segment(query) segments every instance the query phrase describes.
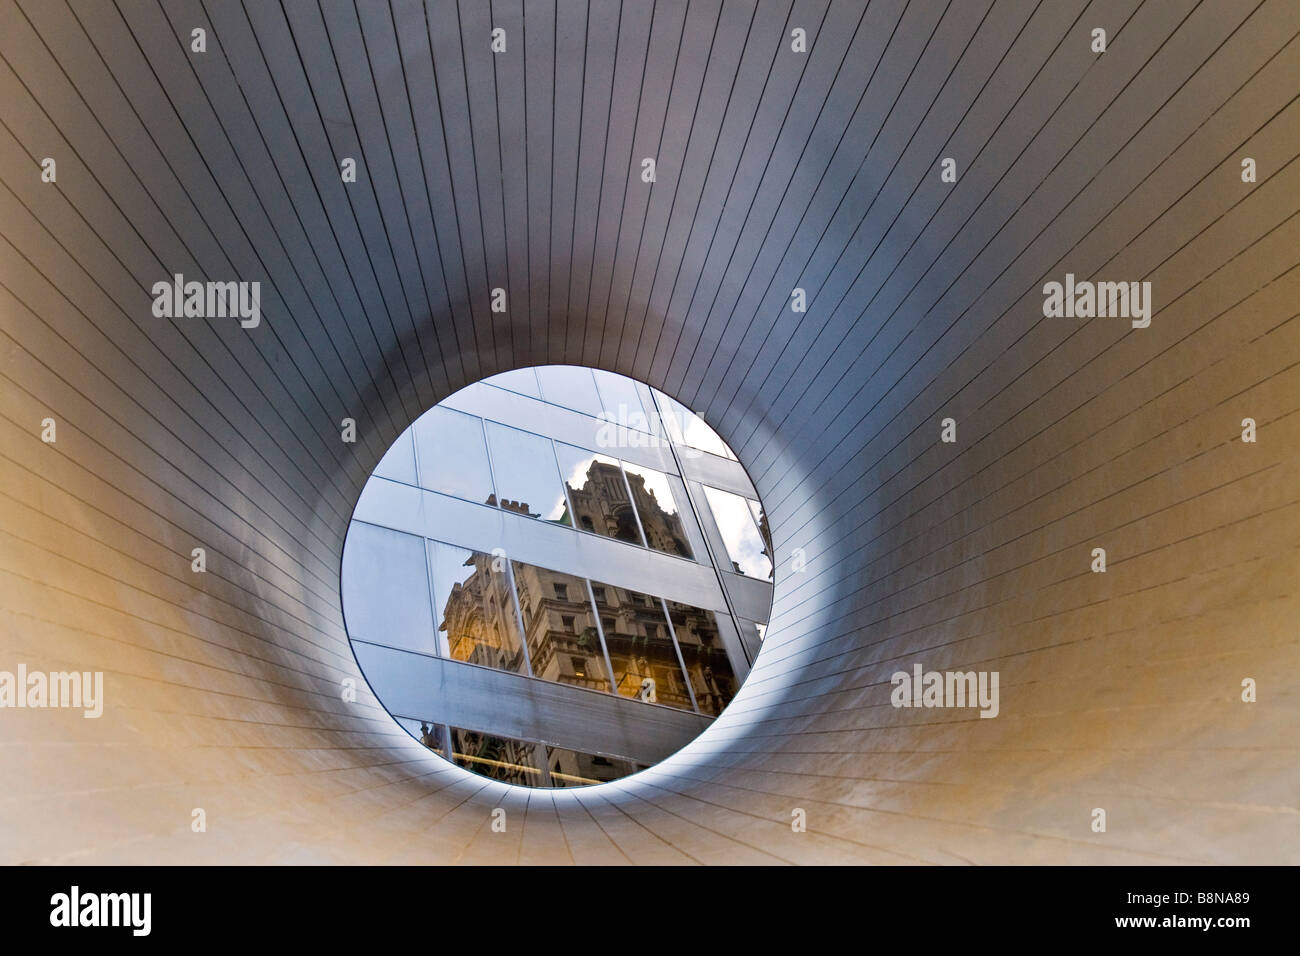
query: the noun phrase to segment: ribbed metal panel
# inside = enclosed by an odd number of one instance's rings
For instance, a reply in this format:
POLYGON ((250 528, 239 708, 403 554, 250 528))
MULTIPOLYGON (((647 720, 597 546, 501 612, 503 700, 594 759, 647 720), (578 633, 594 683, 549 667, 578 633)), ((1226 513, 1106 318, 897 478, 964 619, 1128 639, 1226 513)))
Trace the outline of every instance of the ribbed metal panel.
POLYGON ((6 1, 0 17, 0 669, 105 671, 103 717, 62 710, 0 710, 4 862, 1163 862, 1300 861, 1293 838, 1297 789, 1300 362, 1299 6, 1287 0, 960 2, 782 0, 312 3, 6 1), (388 444, 425 408, 482 375, 542 363, 591 364, 649 381, 704 414, 746 464, 768 509, 780 564, 767 642, 740 697, 701 738, 657 769, 593 791, 521 794, 443 764, 398 729, 364 687, 346 702, 341 683, 360 679, 341 620, 338 576, 343 537, 360 488, 388 444), (1000 714, 892 708, 890 676, 913 666, 1000 672, 1000 714), (150 287, 178 273, 192 279, 261 281, 262 324, 153 317, 150 287), (1152 323, 1043 317, 1043 283, 1076 277, 1152 282, 1152 323), (497 805, 512 819, 505 835, 484 825, 497 805), (507 53, 489 52, 491 26, 507 28, 507 53), (508 290, 508 312, 490 312, 491 288, 508 290), (807 29, 809 53, 790 50, 792 28, 807 29), (191 833, 192 808, 206 809, 208 833, 191 833), (207 53, 189 51, 193 28, 207 29, 207 53), (190 571, 192 548, 207 549, 207 573, 190 571), (1094 547, 1107 549, 1107 573, 1089 571, 1094 547), (357 183, 340 181, 342 158, 357 160, 357 183), (340 441, 341 419, 356 419, 357 443, 340 441), (57 159, 57 182, 41 182, 42 158, 57 159), (793 288, 807 289, 807 313, 790 310, 793 288), (1240 441, 1245 417, 1258 422, 1258 443, 1240 441), (1107 29, 1107 52, 1091 51, 1092 28, 1107 29), (1091 831, 1093 808, 1107 809, 1108 832, 1091 831), (957 442, 940 442, 941 419, 955 419, 957 442), (1242 679, 1258 681, 1258 702, 1241 701, 1242 679), (1241 181, 1244 157, 1257 160, 1258 182, 1241 181), (942 158, 956 159, 956 183, 941 180, 942 158))

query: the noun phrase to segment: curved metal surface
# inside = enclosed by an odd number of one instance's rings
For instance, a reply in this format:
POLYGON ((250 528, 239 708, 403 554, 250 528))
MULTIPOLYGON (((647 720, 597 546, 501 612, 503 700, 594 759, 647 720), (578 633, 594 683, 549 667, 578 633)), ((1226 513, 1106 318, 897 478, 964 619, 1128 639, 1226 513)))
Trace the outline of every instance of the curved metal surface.
POLYGON ((4 862, 1295 862, 1296 722, 1300 327, 1294 322, 1300 242, 1299 7, 1289 2, 861 2, 539 3, 60 3, 0 3, 0 431, 0 669, 103 671, 104 715, 52 709, 0 710, 4 862), (396 727, 360 681, 339 613, 339 556, 354 500, 385 448, 422 410, 479 376, 547 362, 597 365, 653 383, 701 412, 743 459, 768 507, 781 570, 768 640, 741 695, 701 738, 653 771, 590 791, 521 794, 441 763, 396 727), (891 674, 913 667, 1000 673, 1000 714, 891 707, 891 674), (1045 318, 1041 288, 1065 277, 1152 283, 1152 320, 1045 318), (154 317, 151 288, 177 274, 202 281, 260 281, 261 321, 154 317), (519 822, 502 835, 485 824, 497 805, 519 822), (506 28, 506 53, 489 51, 491 26, 506 28), (193 808, 206 810, 208 833, 191 833, 193 808), (1090 572, 1095 547, 1107 549, 1107 573, 1090 572), (506 289, 507 312, 490 310, 491 289, 506 289), (1258 442, 1242 443, 1242 419, 1258 422, 1258 442), (808 53, 790 49, 795 27, 808 31, 808 53), (342 419, 356 419, 356 443, 340 441, 342 419), (1106 53, 1091 50, 1093 28, 1107 29, 1106 53))

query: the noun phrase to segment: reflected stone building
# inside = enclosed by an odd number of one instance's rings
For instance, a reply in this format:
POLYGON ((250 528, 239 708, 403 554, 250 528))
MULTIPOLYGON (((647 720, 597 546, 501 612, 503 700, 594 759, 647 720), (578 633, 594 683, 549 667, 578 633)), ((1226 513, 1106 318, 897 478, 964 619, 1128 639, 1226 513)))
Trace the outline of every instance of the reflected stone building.
POLYGON ((455 582, 443 609, 439 630, 446 635, 451 658, 458 661, 514 672, 521 670, 523 650, 518 638, 509 578, 503 570, 493 570, 503 562, 498 556, 475 551, 465 565, 474 569, 463 582, 455 582))
POLYGON ((513 570, 533 675, 546 680, 608 692, 610 684, 601 641, 584 580, 564 573, 514 561, 513 570))
POLYGON ((761 507, 744 470, 712 431, 672 402, 637 382, 588 369, 551 367, 502 375, 462 390, 415 422, 382 460, 357 505, 344 554, 345 616, 359 663, 385 707, 425 745, 484 776, 523 786, 582 786, 619 778, 657 761, 686 743, 733 700, 756 654, 771 602, 772 547, 761 507), (646 434, 607 427, 616 413, 620 422, 647 422, 646 434))
POLYGON ((583 530, 596 532, 625 541, 639 543, 636 516, 622 471, 617 462, 593 461, 580 483, 565 483, 572 509, 567 523, 583 530))

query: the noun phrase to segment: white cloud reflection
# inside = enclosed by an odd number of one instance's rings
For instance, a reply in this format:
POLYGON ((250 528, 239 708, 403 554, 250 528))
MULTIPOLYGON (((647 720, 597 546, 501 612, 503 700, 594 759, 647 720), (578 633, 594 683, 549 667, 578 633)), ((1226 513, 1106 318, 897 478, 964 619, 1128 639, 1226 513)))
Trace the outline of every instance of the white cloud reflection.
POLYGON ((748 499, 719 489, 705 486, 706 495, 716 523, 725 543, 730 558, 744 575, 768 581, 772 569, 772 563, 764 553, 763 540, 750 509, 748 499))

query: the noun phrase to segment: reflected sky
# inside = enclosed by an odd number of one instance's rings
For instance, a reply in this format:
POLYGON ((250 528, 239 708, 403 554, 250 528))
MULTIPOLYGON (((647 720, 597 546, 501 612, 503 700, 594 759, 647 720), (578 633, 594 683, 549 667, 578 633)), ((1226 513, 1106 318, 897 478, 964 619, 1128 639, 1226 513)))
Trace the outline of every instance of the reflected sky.
POLYGON ((568 509, 560 481, 550 439, 493 422, 486 422, 486 429, 491 455, 497 502, 503 508, 550 521, 559 521, 568 509))
POLYGON ((771 560, 764 554, 765 546, 747 499, 729 492, 706 486, 705 490, 709 505, 730 557, 742 574, 768 581, 772 571, 771 560))
POLYGON ((594 375, 606 417, 627 427, 649 432, 650 426, 642 405, 635 382, 623 376, 595 369, 594 375))
POLYGON ((484 503, 492 493, 492 481, 483 434, 481 419, 448 408, 434 407, 418 419, 412 427, 415 434, 421 486, 467 500, 484 503))
POLYGON ((644 480, 646 489, 653 495, 658 506, 665 514, 676 515, 678 510, 672 490, 667 477, 664 473, 647 467, 624 462, 624 469, 631 475, 640 475, 644 480))
POLYGON ((536 398, 541 398, 541 392, 535 371, 532 367, 500 373, 483 380, 485 384, 488 384, 521 394, 536 398))
POLYGON ((417 484, 417 478, 413 444, 413 429, 407 429, 393 444, 373 470, 373 476, 380 477, 412 485, 417 484))
POLYGON ((659 401, 670 437, 676 441, 710 453, 734 460, 736 459, 730 448, 715 431, 700 418, 679 402, 667 395, 656 390, 655 395, 659 401))
POLYGON ((422 653, 434 653, 434 627, 430 610, 424 538, 361 522, 353 522, 350 528, 342 563, 342 594, 348 632, 351 637, 422 653))
POLYGON ((591 369, 572 366, 541 366, 536 369, 543 396, 547 401, 597 417, 601 415, 603 407, 591 369))

